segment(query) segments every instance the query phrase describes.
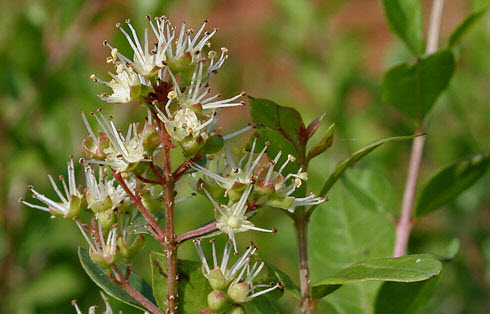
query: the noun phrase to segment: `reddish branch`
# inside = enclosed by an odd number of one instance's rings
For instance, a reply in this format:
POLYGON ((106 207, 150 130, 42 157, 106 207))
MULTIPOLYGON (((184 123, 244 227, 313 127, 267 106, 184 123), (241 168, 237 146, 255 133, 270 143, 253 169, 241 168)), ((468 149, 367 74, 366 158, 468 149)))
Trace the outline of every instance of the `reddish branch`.
POLYGON ((176 237, 177 243, 181 243, 189 239, 201 236, 217 229, 216 223, 215 221, 206 225, 191 231, 181 234, 176 237))
POLYGON ((139 195, 136 195, 130 190, 125 181, 121 176, 122 175, 114 170, 112 170, 115 180, 119 183, 126 193, 131 199, 134 204, 142 214, 148 224, 153 230, 152 235, 154 235, 158 241, 163 242, 165 236, 165 232, 145 206, 143 204, 139 195))
POLYGON ((163 314, 163 312, 154 304, 144 296, 131 285, 128 280, 129 279, 130 271, 129 266, 126 270, 125 276, 123 276, 121 272, 117 266, 113 265, 112 270, 116 276, 114 277, 111 273, 110 278, 113 282, 117 284, 122 288, 138 302, 145 308, 149 311, 154 314, 163 314))

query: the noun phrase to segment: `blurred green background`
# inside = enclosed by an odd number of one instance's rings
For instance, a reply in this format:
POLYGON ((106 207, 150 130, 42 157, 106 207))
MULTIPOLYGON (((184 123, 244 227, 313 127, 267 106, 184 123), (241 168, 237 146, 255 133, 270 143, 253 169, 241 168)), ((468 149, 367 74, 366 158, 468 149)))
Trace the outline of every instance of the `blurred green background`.
MULTIPOLYGON (((101 106, 115 115, 118 126, 124 128, 133 117, 142 117, 145 111, 137 105, 106 105, 95 96, 102 89, 88 78, 93 72, 103 79, 110 68, 104 61, 109 52, 101 44, 107 38, 126 53, 130 48, 113 24, 129 17, 141 32, 146 25, 145 14, 165 15, 176 24, 185 21, 196 29, 206 17, 212 26, 220 29, 212 43, 215 48, 227 46, 231 56, 211 86, 228 97, 244 90, 254 96, 272 99, 281 104, 295 107, 304 115, 306 123, 326 111, 326 121, 338 123, 333 149, 311 164, 310 188, 317 192, 327 173, 343 158, 376 138, 412 134, 412 126, 396 111, 382 102, 380 88, 381 75, 393 63, 407 60, 409 54, 388 30, 380 3, 376 0, 208 0, 190 1, 124 0, 47 0, 43 1, 5 0, 0 3, 0 313, 74 313, 71 299, 77 299, 83 309, 100 302, 97 288, 88 278, 79 265, 75 249, 83 240, 71 221, 51 220, 47 214, 18 205, 17 198, 26 196, 26 186, 31 183, 48 196, 53 194, 45 174, 65 174, 68 155, 81 156, 81 141, 86 135, 80 115, 81 111, 90 112, 101 106)), ((461 241, 461 251, 455 260, 446 266, 437 291, 426 309, 426 313, 487 313, 490 306, 490 176, 486 175, 474 186, 445 208, 418 220, 410 244, 410 252, 440 252, 454 237, 461 241)), ((447 163, 465 158, 487 149, 490 138, 489 80, 490 76, 490 16, 486 15, 470 35, 459 53, 457 71, 449 90, 440 100, 432 114, 420 179, 447 163)), ((269 259, 296 280, 297 259, 292 225, 285 215, 278 216, 276 212, 264 212, 255 217, 258 226, 271 227, 271 220, 280 233, 276 236, 251 234, 269 259)), ((410 146, 409 142, 386 145, 363 160, 358 166, 387 177, 394 187, 390 195, 393 213, 398 213, 403 189, 410 146)), ((441 43, 465 16, 488 1, 450 0, 445 3, 441 33, 441 43)), ((209 220, 211 213, 192 212, 195 203, 205 200, 195 199, 177 210, 177 232, 186 231, 209 220)), ((223 124, 232 130, 244 125, 243 116, 249 109, 241 108, 227 111, 223 124)), ((137 266, 142 276, 149 278, 147 255, 141 253, 137 266)), ((182 258, 196 258, 192 245, 186 244, 181 251, 182 258)), ((286 295, 281 301, 284 310, 296 301, 286 295)), ((136 312, 112 300, 115 309, 136 312)), ((427 21, 431 2, 423 1, 427 21)))

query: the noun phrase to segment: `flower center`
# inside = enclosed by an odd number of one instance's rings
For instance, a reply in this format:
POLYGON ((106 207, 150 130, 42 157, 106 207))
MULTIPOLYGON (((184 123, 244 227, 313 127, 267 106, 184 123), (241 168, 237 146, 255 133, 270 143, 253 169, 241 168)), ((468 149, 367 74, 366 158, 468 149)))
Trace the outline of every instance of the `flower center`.
POLYGON ((237 217, 233 215, 227 219, 227 225, 232 228, 238 228, 240 225, 240 219, 237 217))

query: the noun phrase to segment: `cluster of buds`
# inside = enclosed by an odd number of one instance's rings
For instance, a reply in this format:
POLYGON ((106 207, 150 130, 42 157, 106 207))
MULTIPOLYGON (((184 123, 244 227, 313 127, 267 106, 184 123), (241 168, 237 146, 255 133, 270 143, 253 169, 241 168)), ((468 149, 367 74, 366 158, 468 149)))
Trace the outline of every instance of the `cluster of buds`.
POLYGON ((210 285, 213 290, 208 296, 208 306, 214 312, 219 313, 236 314, 245 312, 241 304, 248 302, 259 296, 277 289, 281 289, 283 285, 281 282, 264 284, 265 283, 257 283, 256 280, 264 267, 265 264, 257 258, 252 263, 257 247, 251 244, 241 256, 230 267, 229 264, 232 253, 232 243, 226 242, 221 261, 219 264, 214 239, 210 240, 212 247, 212 264, 208 263, 207 259, 203 251, 200 239, 195 239, 194 243, 202 264, 202 269, 203 275, 207 278, 210 285))

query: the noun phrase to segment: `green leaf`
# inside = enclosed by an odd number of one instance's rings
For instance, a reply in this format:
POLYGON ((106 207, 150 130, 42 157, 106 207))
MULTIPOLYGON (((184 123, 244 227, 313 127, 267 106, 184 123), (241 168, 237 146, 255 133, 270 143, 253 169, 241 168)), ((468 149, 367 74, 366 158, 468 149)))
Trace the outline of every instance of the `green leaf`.
POLYGON ((385 73, 382 82, 383 97, 386 102, 396 108, 408 117, 420 124, 431 109, 436 101, 443 91, 447 88, 455 69, 455 62, 453 54, 451 50, 444 50, 419 59, 413 65, 406 63, 394 66, 385 73))
MULTIPOLYGON (((178 284, 179 304, 179 313, 196 313, 207 308, 207 296, 212 290, 207 280, 203 275, 201 269, 201 262, 186 260, 178 260, 178 271, 179 279, 178 284)), ((165 255, 155 252, 151 252, 150 256, 152 271, 152 283, 157 303, 160 308, 164 309, 167 293, 166 262, 165 255)))
POLYGON ((421 55, 424 51, 424 41, 423 28, 422 9, 420 0, 384 0, 382 1, 387 21, 391 29, 407 46, 415 55, 421 55))
POLYGON ((375 314, 412 314, 419 313, 422 307, 428 302, 436 287, 440 276, 435 277, 427 280, 416 282, 402 283, 404 282, 385 282, 381 287, 376 298, 375 309, 375 314))
POLYGON ((264 262, 271 272, 273 272, 276 277, 279 281, 282 281, 284 285, 284 289, 290 293, 295 297, 299 299, 300 297, 300 292, 299 288, 292 280, 289 276, 280 270, 271 263, 261 255, 260 254, 260 259, 264 262))
POLYGON ((333 135, 335 128, 335 123, 333 123, 327 130, 320 140, 314 145, 313 146, 308 153, 307 157, 307 161, 308 161, 324 152, 329 148, 330 148, 333 142, 333 135))
POLYGON ((281 313, 275 301, 267 294, 255 298, 250 302, 243 304, 246 314, 279 314, 281 313))
POLYGON ((417 217, 425 215, 439 208, 454 199, 464 191, 473 185, 477 180, 483 176, 488 169, 490 162, 490 153, 483 153, 477 155, 470 159, 456 162, 449 165, 437 171, 434 175, 427 179, 421 187, 418 196, 415 213, 417 217))
POLYGON ((343 183, 351 194, 355 198, 367 208, 373 211, 383 213, 393 213, 396 208, 396 202, 395 191, 392 185, 384 175, 377 171, 366 169, 354 169, 356 168, 348 170, 342 178, 343 183))
MULTIPOLYGON (((344 173, 346 170, 375 149, 385 143, 394 141, 398 141, 407 140, 415 137, 420 135, 416 135, 412 136, 407 136, 393 137, 381 139, 373 142, 367 146, 359 150, 352 155, 348 158, 339 164, 324 184, 318 196, 325 196, 328 192, 344 173)), ((311 207, 313 208, 317 206, 311 207)))
POLYGON ((442 268, 442 263, 437 259, 431 255, 427 254, 414 254, 396 258, 376 259, 358 263, 348 267, 314 284, 313 287, 317 287, 325 285, 333 285, 354 283, 366 281, 385 281, 408 282, 414 282, 424 280, 438 275, 442 268))
POLYGON ((464 38, 475 26, 485 14, 489 8, 484 8, 479 10, 471 14, 459 25, 457 27, 450 36, 448 42, 448 48, 454 48, 462 43, 464 38))
MULTIPOLYGON (((81 265, 92 280, 102 289, 108 294, 120 301, 142 310, 146 310, 137 301, 118 285, 110 280, 108 276, 107 271, 102 268, 91 260, 87 249, 79 247, 78 253, 81 265)), ((130 284, 152 302, 155 302, 152 289, 140 276, 133 272, 132 272, 129 279, 130 284)))
MULTIPOLYGON (((343 182, 338 182, 329 193, 329 201, 321 205, 323 209, 314 212, 310 219, 309 232, 309 253, 311 276, 313 281, 323 278, 353 264, 366 260, 391 256, 394 244, 395 228, 391 220, 384 214, 370 209, 362 202, 353 197, 343 182)), ((356 314, 369 312, 373 307, 377 289, 380 284, 379 282, 364 282, 343 286, 337 291, 327 296, 325 300, 335 308, 337 312, 342 313, 356 314)), ((318 297, 324 296, 335 288, 330 285, 314 288, 311 295, 318 297)))
MULTIPOLYGON (((307 131, 300 115, 295 109, 288 107, 281 106, 272 101, 264 99, 256 98, 249 96, 252 118, 255 123, 259 125, 258 132, 262 143, 269 141, 273 150, 280 151, 273 146, 278 145, 288 151, 282 151, 283 154, 279 162, 284 162, 287 158, 287 154, 291 154, 299 159, 300 162, 305 160, 305 149, 307 138, 307 131)), ((275 153, 272 150, 268 152, 272 155, 275 153)), ((291 166, 295 164, 297 170, 297 163, 291 163, 291 166)))

